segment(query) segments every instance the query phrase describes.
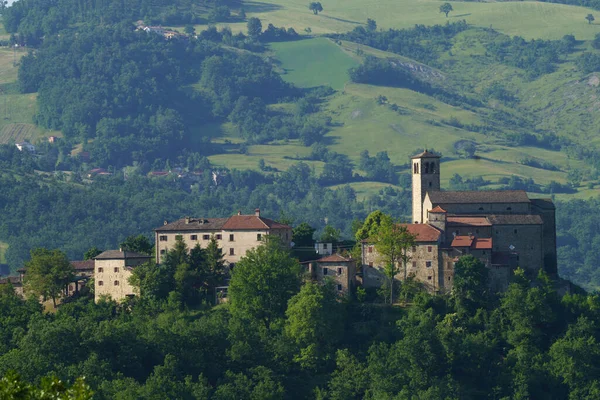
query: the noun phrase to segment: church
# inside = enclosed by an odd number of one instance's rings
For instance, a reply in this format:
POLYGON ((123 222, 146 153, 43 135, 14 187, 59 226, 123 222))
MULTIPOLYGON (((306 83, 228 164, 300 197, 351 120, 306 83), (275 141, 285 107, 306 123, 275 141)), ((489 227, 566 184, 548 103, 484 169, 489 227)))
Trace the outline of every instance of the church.
MULTIPOLYGON (((440 156, 426 151, 411 158, 412 188, 412 222, 404 225, 416 238, 416 244, 410 251, 406 274, 403 267, 399 265, 397 279, 402 280, 411 275, 421 282, 432 292, 446 292, 452 289, 455 262, 463 255, 471 254, 481 260, 489 270, 492 288, 496 290, 505 289, 515 268, 520 267, 533 277, 542 269, 554 276, 557 271, 555 209, 552 199, 531 199, 525 191, 516 190, 474 191, 442 191, 440 187, 440 156)), ((372 243, 367 240, 362 243, 363 286, 376 287, 382 285, 387 279, 383 272, 383 266, 372 243)))

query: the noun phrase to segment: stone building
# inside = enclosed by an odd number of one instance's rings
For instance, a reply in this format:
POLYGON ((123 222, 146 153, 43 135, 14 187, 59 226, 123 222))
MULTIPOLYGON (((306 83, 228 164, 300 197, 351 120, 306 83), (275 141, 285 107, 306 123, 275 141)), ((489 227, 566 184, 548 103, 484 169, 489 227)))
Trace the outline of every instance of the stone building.
POLYGON ((214 236, 223 252, 225 261, 230 265, 236 263, 245 255, 247 251, 258 246, 266 235, 278 236, 286 246, 290 246, 292 237, 292 227, 261 216, 260 210, 256 209, 254 215, 243 215, 239 213, 228 218, 194 218, 186 217, 170 223, 166 221, 163 226, 155 229, 156 262, 160 263, 168 250, 174 247, 177 236, 181 236, 189 250, 199 244, 203 249, 207 246, 212 236, 214 236))
POLYGON ((308 261, 301 264, 307 267, 310 278, 317 282, 324 282, 328 279, 332 279, 335 288, 340 295, 347 296, 351 294, 355 286, 356 268, 356 264, 354 260, 342 256, 338 254, 331 254, 314 261, 308 261))
POLYGON ((108 296, 117 301, 136 294, 134 287, 128 282, 134 268, 152 259, 153 257, 133 252, 117 250, 108 250, 98 255, 95 259, 94 267, 95 267, 94 279, 95 299, 96 303, 102 296, 108 296))
MULTIPOLYGON (((408 253, 411 259, 407 266, 407 275, 413 275, 433 292, 451 290, 454 273, 454 264, 461 255, 471 254, 480 259, 489 268, 492 286, 497 290, 501 290, 507 286, 512 272, 517 266, 523 268, 533 277, 541 268, 550 274, 557 274, 555 208, 551 199, 530 199, 526 192, 518 190, 497 191, 442 191, 440 187, 440 157, 426 151, 412 158, 412 223, 404 226, 416 236, 416 244, 408 253)), ((380 286, 386 278, 382 271, 381 261, 372 244, 367 241, 362 244, 363 277, 365 286, 380 286)), ((399 266, 399 273, 395 279, 405 279, 404 267, 399 266)))

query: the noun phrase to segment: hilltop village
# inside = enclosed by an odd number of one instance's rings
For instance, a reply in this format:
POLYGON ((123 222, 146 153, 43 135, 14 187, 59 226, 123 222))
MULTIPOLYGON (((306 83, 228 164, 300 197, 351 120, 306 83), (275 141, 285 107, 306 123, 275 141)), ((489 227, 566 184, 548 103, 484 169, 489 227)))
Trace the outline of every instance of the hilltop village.
MULTIPOLYGON (((440 187, 440 156, 426 151, 412 157, 412 223, 400 224, 414 239, 414 244, 407 252, 407 264, 405 270, 399 265, 394 279, 401 281, 410 277, 421 283, 431 293, 448 293, 452 289, 455 263, 464 255, 473 255, 488 268, 491 287, 496 291, 503 291, 508 285, 513 271, 519 266, 533 276, 542 269, 551 276, 557 275, 555 209, 551 199, 530 199, 525 191, 442 191, 440 187)), ((86 261, 71 261, 77 277, 65 289, 66 296, 76 293, 89 282, 93 282, 96 302, 105 295, 119 301, 139 293, 129 280, 135 267, 150 261, 161 264, 169 251, 181 240, 189 250, 197 247, 205 248, 214 239, 221 250, 228 274, 235 269, 235 265, 248 251, 262 244, 266 237, 277 237, 286 248, 293 249, 293 227, 264 217, 257 208, 252 216, 239 214, 226 218, 185 217, 174 222, 164 221, 164 225, 154 229, 154 256, 123 250, 107 250, 86 261)), ((336 252, 333 243, 316 243, 313 259, 301 262, 311 279, 318 281, 333 280, 339 295, 351 295, 357 286, 368 288, 381 287, 388 279, 385 273, 385 264, 372 239, 366 238, 360 244, 360 260, 350 254, 336 252)), ((23 295, 23 281, 27 269, 21 268, 19 276, 2 279, 0 283, 11 283, 19 294, 23 295)), ((213 288, 216 302, 226 298, 227 289, 225 285, 213 288)))

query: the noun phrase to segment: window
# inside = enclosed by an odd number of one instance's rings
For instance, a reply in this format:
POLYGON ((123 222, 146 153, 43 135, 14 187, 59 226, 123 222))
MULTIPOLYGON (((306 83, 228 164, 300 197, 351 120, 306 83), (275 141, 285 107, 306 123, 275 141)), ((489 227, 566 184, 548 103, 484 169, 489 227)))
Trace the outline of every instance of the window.
POLYGON ((479 234, 479 230, 477 228, 475 231, 476 234, 479 234))
POLYGON ((205 235, 202 236, 203 241, 204 240, 208 240, 210 239, 210 235, 205 234, 205 235))
POLYGON ((324 243, 324 250, 327 251, 328 250, 328 246, 329 244, 328 243, 324 243))
POLYGON ((482 211, 485 209, 482 207, 480 207, 479 210, 482 211))
POLYGON ((373 262, 369 262, 369 267, 373 267, 373 262))
POLYGON ((229 251, 229 255, 234 255, 235 253, 234 252, 234 248, 230 248, 229 251))
POLYGON ((159 237, 159 241, 167 241, 167 235, 162 235, 160 236, 159 237))
POLYGON ((424 174, 428 174, 429 172, 429 163, 424 163, 424 174))
POLYGON ((324 268, 323 271, 323 275, 328 275, 328 268, 324 268))
POLYGON ((117 280, 114 281, 114 286, 119 286, 119 281, 117 280))
POLYGON ((430 268, 432 264, 431 261, 426 261, 426 267, 429 268, 430 268))
POLYGON ((373 249, 373 246, 369 246, 368 249, 368 253, 372 253, 373 249))
POLYGON ((229 237, 229 241, 234 241, 234 234, 230 234, 229 237))
POLYGON ((191 235, 190 238, 193 242, 194 241, 198 240, 198 236, 196 235, 191 235))
POLYGON ((416 248, 417 250, 416 246, 412 246, 412 252, 416 252, 416 248))
POLYGON ((118 273, 119 271, 119 267, 115 267, 114 270, 115 273, 118 273))
POLYGON ((417 261, 412 261, 412 267, 415 268, 417 267, 417 261))
POLYGON ((428 278, 426 279, 431 280, 432 278, 432 276, 428 276, 428 278))
POLYGON ((262 237, 263 236, 259 233, 258 235, 257 233, 257 241, 261 241, 262 237))
POLYGON ((221 234, 217 234, 216 237, 217 240, 222 240, 222 235, 221 234))
POLYGON ((99 267, 98 269, 98 273, 103 273, 103 267, 99 267))
POLYGON ((101 286, 103 286, 103 281, 98 281, 98 285, 101 286))
POLYGON ((432 185, 432 182, 429 182, 429 186, 431 189, 432 185))
POLYGON ((338 267, 337 271, 339 276, 340 275, 343 273, 343 269, 340 267, 338 267))
POLYGON ((514 229, 514 234, 517 234, 517 229, 514 229))
POLYGON ((343 289, 341 284, 338 284, 337 286, 337 290, 340 291, 344 290, 343 289))
POLYGON ((166 249, 161 249, 160 252, 161 256, 162 255, 166 254, 166 249))
POLYGON ((510 211, 513 209, 511 207, 507 207, 506 211, 507 210, 510 211))
POLYGON ((431 253, 432 251, 432 246, 428 246, 428 252, 431 253))
POLYGON ((450 281, 451 279, 451 277, 448 277, 447 280, 450 281))

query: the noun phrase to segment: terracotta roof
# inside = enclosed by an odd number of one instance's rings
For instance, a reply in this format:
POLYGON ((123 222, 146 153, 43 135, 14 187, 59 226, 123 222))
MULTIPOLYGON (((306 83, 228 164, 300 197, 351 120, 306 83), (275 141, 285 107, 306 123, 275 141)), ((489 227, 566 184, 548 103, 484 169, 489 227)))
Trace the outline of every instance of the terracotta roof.
POLYGON ((493 247, 492 238, 476 238, 475 242, 472 247, 473 249, 482 250, 491 250, 493 247))
POLYGON ((539 215, 491 215, 487 217, 490 222, 494 225, 539 225, 544 223, 539 215))
POLYGON ((447 213, 447 211, 442 208, 439 205, 437 206, 431 210, 429 210, 429 212, 434 213, 447 213))
POLYGON ((338 254, 331 254, 333 255, 326 256, 317 260, 317 262, 325 262, 323 263, 330 262, 337 262, 335 263, 342 262, 351 262, 352 260, 348 258, 346 258, 338 254))
POLYGON ((223 230, 251 230, 274 229, 291 229, 291 227, 287 225, 279 223, 275 221, 255 215, 236 215, 231 217, 227 220, 223 226, 223 230))
POLYGON ((529 203, 530 201, 526 192, 522 190, 497 190, 495 191, 432 191, 428 192, 429 198, 433 204, 457 204, 480 203, 529 203))
POLYGON ((421 153, 411 157, 412 159, 421 158, 440 158, 440 156, 436 154, 429 152, 426 149, 425 151, 421 153))
POLYGON ((77 270, 93 270, 95 266, 95 262, 92 258, 92 260, 78 261, 71 261, 70 263, 76 271, 77 270))
POLYGON ((460 236, 455 236, 451 244, 451 247, 468 247, 472 249, 479 250, 492 250, 492 238, 478 238, 471 236, 462 236, 458 235, 460 236))
POLYGON ((155 229, 156 232, 169 231, 200 231, 204 230, 209 231, 222 230, 227 218, 183 218, 173 222, 165 224, 161 227, 155 229))
POLYGON ((125 252, 118 250, 107 250, 95 257, 95 259, 106 260, 122 259, 143 258, 152 258, 152 256, 142 254, 134 252, 126 251, 125 252))
POLYGON ((447 218, 447 225, 452 226, 490 226, 492 225, 489 220, 485 217, 467 217, 451 216, 447 218))
POLYGON ((457 235, 459 236, 455 236, 451 244, 452 247, 471 247, 475 238, 471 236, 463 236, 457 235))
POLYGON ((436 242, 440 238, 441 232, 435 228, 428 224, 401 224, 401 226, 405 226, 407 228, 408 232, 416 236, 416 242, 436 242))

